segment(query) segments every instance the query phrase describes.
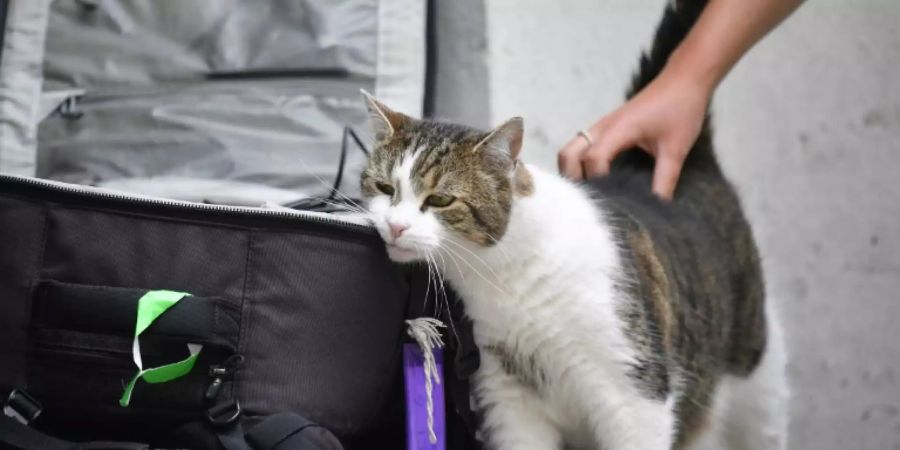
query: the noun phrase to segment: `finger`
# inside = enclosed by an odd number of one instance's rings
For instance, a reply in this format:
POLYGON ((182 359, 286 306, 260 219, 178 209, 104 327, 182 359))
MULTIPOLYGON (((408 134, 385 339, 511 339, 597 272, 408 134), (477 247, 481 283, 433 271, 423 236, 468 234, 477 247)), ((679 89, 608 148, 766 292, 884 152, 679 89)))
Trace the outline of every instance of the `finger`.
POLYGON ((609 173, 609 161, 601 153, 591 150, 583 155, 580 164, 586 178, 598 176, 603 176, 609 173))
POLYGON ((673 197, 681 171, 683 164, 683 159, 671 156, 661 152, 657 157, 655 164, 652 191, 659 197, 664 200, 670 201, 673 197))
POLYGON ((595 144, 582 155, 582 163, 585 172, 585 176, 589 177, 607 174, 611 163, 619 153, 628 148, 633 147, 637 139, 637 135, 628 127, 612 125, 605 129, 605 131, 599 134, 594 134, 593 128, 591 131, 595 136, 595 144))
POLYGON ((576 135, 577 136, 570 140, 562 150, 558 153, 558 164, 560 173, 569 178, 575 180, 579 180, 583 178, 583 173, 581 163, 581 154, 588 148, 588 144, 584 138, 576 135))

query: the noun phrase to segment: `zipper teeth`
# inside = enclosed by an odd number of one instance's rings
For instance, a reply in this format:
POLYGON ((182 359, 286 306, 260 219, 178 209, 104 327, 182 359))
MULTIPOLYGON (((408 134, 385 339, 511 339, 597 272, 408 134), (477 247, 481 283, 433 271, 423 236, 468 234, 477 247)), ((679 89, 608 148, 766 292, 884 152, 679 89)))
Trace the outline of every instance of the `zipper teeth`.
POLYGON ((34 178, 4 175, 0 175, 0 181, 10 181, 14 183, 27 184, 49 189, 81 195, 167 207, 185 210, 222 212, 253 216, 288 218, 298 220, 308 220, 335 225, 358 228, 362 230, 371 231, 374 227, 351 221, 327 217, 309 212, 298 210, 294 212, 287 212, 274 209, 269 209, 208 204, 129 195, 116 193, 111 191, 97 190, 70 186, 63 183, 50 182, 34 178))

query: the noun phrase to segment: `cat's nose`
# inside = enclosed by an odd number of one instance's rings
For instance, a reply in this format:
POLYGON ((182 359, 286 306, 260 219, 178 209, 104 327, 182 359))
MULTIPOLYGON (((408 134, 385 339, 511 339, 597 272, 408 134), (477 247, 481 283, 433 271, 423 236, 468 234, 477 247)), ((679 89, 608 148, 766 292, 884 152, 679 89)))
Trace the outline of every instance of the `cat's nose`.
POLYGON ((389 222, 388 223, 392 238, 395 239, 399 238, 404 231, 410 227, 407 225, 403 225, 389 222))

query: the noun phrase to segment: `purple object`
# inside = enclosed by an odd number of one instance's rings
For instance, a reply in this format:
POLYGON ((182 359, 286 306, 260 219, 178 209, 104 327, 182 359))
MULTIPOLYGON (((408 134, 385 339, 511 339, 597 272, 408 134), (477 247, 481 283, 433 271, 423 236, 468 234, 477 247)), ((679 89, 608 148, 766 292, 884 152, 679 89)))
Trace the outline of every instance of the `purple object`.
MULTIPOLYGON (((429 440, 426 383, 423 353, 417 345, 412 343, 408 343, 403 346, 404 379, 406 398, 407 422, 407 450, 446 450, 444 391, 443 379, 439 385, 434 379, 432 384, 433 420, 433 427, 436 438, 436 443, 432 444, 429 440)), ((437 376, 442 378, 443 371, 442 356, 442 350, 435 348, 433 353, 437 369, 437 376)))

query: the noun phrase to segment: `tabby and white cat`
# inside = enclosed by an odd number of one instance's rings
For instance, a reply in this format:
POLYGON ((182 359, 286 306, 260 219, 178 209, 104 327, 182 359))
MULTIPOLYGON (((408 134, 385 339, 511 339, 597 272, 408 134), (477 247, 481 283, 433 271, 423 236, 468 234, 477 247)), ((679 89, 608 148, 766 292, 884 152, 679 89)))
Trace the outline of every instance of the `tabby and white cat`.
MULTIPOLYGON (((362 177, 362 188, 374 222, 385 241, 390 258, 399 262, 430 260, 462 299, 481 355, 481 365, 474 376, 476 405, 483 413, 483 432, 491 449, 601 448, 606 450, 729 449, 762 450, 784 448, 786 403, 785 357, 779 328, 765 304, 763 282, 754 241, 736 196, 714 160, 710 132, 705 128, 686 162, 674 202, 665 204, 649 194, 653 160, 634 149, 615 161, 609 176, 578 185, 519 161, 524 123, 516 117, 487 133, 462 126, 407 117, 366 96, 377 143, 362 177)), ((642 61, 631 92, 637 92, 658 74, 670 53, 687 32, 704 2, 676 2, 668 6, 651 52, 642 61)))

